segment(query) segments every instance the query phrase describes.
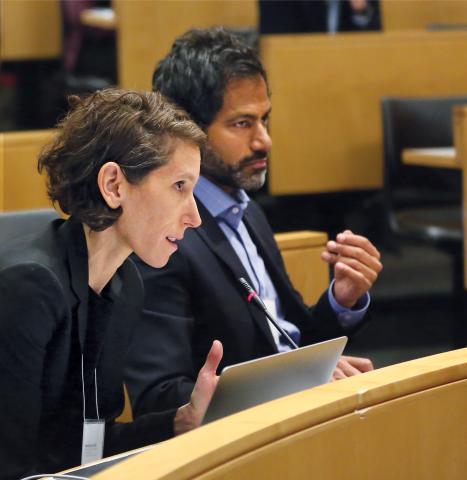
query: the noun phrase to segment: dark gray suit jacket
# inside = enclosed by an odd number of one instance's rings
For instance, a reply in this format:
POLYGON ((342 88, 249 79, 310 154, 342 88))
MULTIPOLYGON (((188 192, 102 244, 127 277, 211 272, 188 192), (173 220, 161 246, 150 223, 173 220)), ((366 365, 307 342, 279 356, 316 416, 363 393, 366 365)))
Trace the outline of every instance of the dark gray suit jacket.
MULTIPOLYGON (((252 283, 231 245, 215 220, 200 202, 198 206, 203 223, 200 228, 187 230, 177 252, 173 254, 167 266, 162 269, 153 269, 136 258, 136 263, 142 275, 145 286, 145 304, 142 321, 138 326, 130 352, 125 381, 129 389, 135 415, 180 405, 188 401, 198 372, 214 339, 220 340, 225 348, 221 367, 276 353, 277 349, 265 316, 247 301, 245 293, 237 279, 242 276, 252 283), (155 338, 159 340, 158 347, 154 347, 155 338)), ((245 212, 244 221, 256 245, 281 300, 286 320, 296 324, 302 332, 301 343, 305 345, 349 333, 344 332, 329 304, 326 291, 313 309, 306 306, 298 292, 293 287, 287 275, 282 258, 266 218, 257 204, 252 200, 245 212)))
MULTIPOLYGON (((14 479, 36 473, 54 472, 80 464, 83 408, 81 372, 81 353, 89 323, 94 320, 88 316, 88 259, 83 227, 78 221, 55 220, 42 234, 18 240, 14 246, 0 248, 0 479, 14 479)), ((108 287, 108 295, 112 302, 111 319, 100 339, 100 347, 93 358, 85 358, 85 382, 90 401, 85 403, 90 411, 93 406, 93 365, 97 365, 98 398, 100 414, 106 420, 105 455, 136 448, 172 436, 174 412, 148 415, 131 424, 118 424, 113 421, 122 412, 124 401, 122 387, 124 363, 134 327, 140 317, 143 295, 141 280, 133 263, 128 259, 113 277, 108 287)))

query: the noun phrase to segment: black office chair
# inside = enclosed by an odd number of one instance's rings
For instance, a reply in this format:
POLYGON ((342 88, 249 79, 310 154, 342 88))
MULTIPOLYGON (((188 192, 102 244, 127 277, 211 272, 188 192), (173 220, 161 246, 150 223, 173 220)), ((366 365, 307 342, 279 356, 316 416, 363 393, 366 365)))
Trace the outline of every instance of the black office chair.
POLYGON ((11 241, 20 236, 35 232, 41 229, 51 221, 60 217, 56 210, 52 209, 35 209, 31 210, 24 210, 0 213, 0 246, 11 241))
POLYGON ((404 165, 401 159, 401 153, 404 148, 445 147, 453 145, 452 121, 452 109, 454 105, 467 103, 467 96, 453 97, 425 98, 382 98, 384 158, 384 197, 387 222, 390 232, 399 235, 431 242, 437 245, 454 244, 460 249, 462 240, 462 216, 461 211, 462 195, 460 171, 404 165))
MULTIPOLYGON (((408 239, 429 244, 450 254, 453 260, 453 291, 456 302, 463 299, 462 204, 462 182, 461 171, 445 169, 411 166, 402 163, 401 156, 403 148, 445 147, 453 145, 453 135, 452 120, 454 105, 467 104, 467 95, 454 97, 424 98, 382 98, 382 105, 384 160, 384 184, 383 188, 387 234, 390 239, 408 239)), ((458 333, 464 329, 462 318, 459 318, 458 333)), ((457 339, 462 345, 464 334, 456 333, 457 339)))

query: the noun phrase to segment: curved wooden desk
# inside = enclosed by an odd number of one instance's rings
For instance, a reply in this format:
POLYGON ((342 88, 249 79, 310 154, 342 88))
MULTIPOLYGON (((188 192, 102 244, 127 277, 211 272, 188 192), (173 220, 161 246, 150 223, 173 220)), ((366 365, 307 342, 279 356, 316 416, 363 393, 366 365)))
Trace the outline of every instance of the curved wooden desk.
POLYGON ((461 349, 396 365, 289 396, 234 415, 158 445, 153 448, 92 477, 96 480, 108 480, 203 479, 292 478, 343 479, 464 479, 467 466, 467 349, 461 349))

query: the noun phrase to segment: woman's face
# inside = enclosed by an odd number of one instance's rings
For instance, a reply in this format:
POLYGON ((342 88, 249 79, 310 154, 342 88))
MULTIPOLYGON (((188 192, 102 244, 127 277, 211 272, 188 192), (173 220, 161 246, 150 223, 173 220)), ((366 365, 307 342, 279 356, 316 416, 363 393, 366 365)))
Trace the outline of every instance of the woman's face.
POLYGON ((154 267, 163 267, 168 261, 171 254, 177 250, 177 241, 181 240, 186 229, 190 227, 198 227, 201 222, 193 195, 193 189, 199 176, 200 166, 200 148, 193 143, 176 140, 175 147, 168 164, 151 171, 139 184, 133 185, 126 182, 125 189, 125 194, 121 204, 123 211, 115 226, 126 245, 140 257, 146 263, 154 267))

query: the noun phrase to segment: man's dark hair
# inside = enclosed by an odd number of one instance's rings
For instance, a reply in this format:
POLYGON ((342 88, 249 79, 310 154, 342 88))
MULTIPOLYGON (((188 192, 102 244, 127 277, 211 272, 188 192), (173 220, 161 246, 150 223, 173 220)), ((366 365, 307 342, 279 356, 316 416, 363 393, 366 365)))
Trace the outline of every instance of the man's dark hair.
POLYGON ((58 126, 58 132, 56 138, 41 154, 38 161, 39 172, 46 171, 48 178, 48 193, 51 200, 58 203, 63 212, 74 216, 94 230, 101 231, 112 225, 122 213, 122 208, 111 209, 106 203, 99 190, 97 179, 99 171, 104 163, 112 161, 119 165, 128 182, 136 185, 153 170, 167 164, 179 140, 193 143, 202 149, 205 139, 205 134, 189 117, 186 112, 164 99, 160 93, 143 93, 114 89, 107 89, 95 93, 84 99, 77 97, 70 97, 71 110, 58 126))
POLYGON ((208 29, 195 29, 189 31, 175 41, 170 52, 157 66, 153 76, 153 89, 159 91, 178 105, 187 111, 196 123, 203 128, 208 127, 222 107, 225 90, 230 80, 237 78, 244 78, 261 75, 267 83, 267 78, 265 70, 255 50, 242 42, 238 37, 222 28, 216 27, 208 29))

